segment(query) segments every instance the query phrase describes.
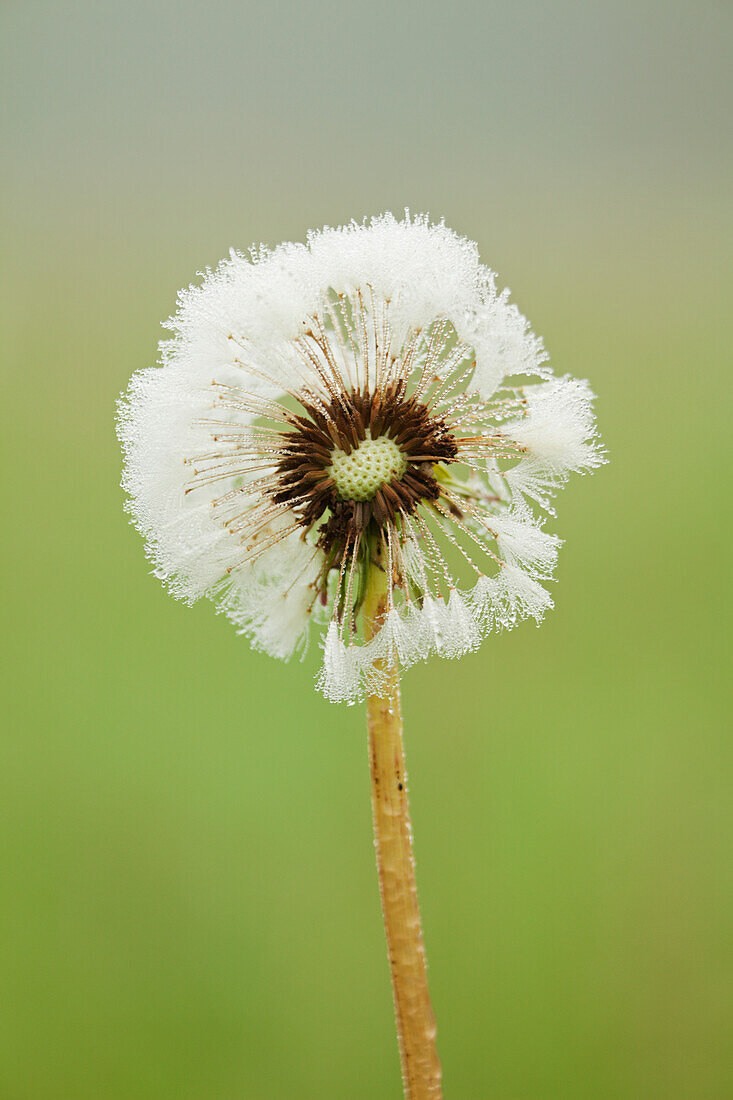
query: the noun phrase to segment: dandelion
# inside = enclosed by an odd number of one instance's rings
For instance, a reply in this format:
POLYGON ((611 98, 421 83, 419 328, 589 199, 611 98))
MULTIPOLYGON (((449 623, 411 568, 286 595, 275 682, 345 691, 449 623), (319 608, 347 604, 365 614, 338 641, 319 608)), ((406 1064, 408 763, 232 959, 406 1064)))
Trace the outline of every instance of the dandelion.
POLYGON ((477 648, 484 636, 529 617, 539 622, 553 603, 547 590, 561 541, 543 528, 554 495, 571 473, 591 470, 605 460, 598 444, 587 382, 552 375, 542 343, 478 257, 476 246, 444 226, 410 214, 311 233, 306 242, 232 256, 179 296, 178 312, 168 323, 174 337, 161 345, 161 365, 135 374, 120 407, 118 427, 125 454, 124 488, 158 575, 175 595, 189 602, 208 595, 257 648, 282 659, 304 654, 313 631, 322 636, 323 659, 317 686, 330 701, 351 703, 367 697, 376 838, 406 1095, 414 1099, 442 1095, 415 888, 400 723, 398 670, 430 656, 457 657, 477 648))

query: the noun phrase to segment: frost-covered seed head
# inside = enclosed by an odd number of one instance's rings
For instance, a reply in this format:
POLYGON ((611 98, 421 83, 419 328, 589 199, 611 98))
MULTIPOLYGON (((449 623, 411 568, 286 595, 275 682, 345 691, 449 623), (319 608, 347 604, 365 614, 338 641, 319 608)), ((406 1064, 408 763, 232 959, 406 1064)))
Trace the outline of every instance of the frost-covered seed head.
POLYGON ((145 538, 158 575, 183 600, 209 595, 257 647, 281 659, 305 650, 312 627, 325 627, 319 686, 330 700, 349 701, 385 689, 383 668, 396 660, 407 666, 433 653, 453 657, 475 648, 489 631, 508 628, 527 615, 539 621, 552 602, 543 584, 553 572, 560 540, 544 531, 537 509, 551 512, 551 498, 571 473, 591 470, 605 460, 597 442, 588 383, 551 374, 542 344, 478 258, 475 245, 421 216, 397 220, 388 213, 365 223, 311 233, 305 245, 288 244, 232 256, 179 296, 179 310, 169 322, 173 337, 161 345, 161 366, 136 373, 120 406, 118 429, 125 454, 124 486, 129 494, 128 508, 145 538), (365 576, 376 558, 389 578, 387 614, 379 632, 367 643, 359 619, 365 576))

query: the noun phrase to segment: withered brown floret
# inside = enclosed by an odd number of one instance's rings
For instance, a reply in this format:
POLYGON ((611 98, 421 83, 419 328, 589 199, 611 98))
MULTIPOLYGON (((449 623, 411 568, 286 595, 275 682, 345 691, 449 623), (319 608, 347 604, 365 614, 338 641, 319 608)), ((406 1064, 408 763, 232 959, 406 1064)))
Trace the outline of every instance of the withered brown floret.
POLYGON ((456 443, 442 418, 433 416, 425 404, 405 395, 404 382, 397 382, 375 392, 354 390, 335 397, 325 409, 303 403, 305 414, 293 418, 294 427, 283 436, 283 456, 277 470, 281 487, 273 495, 276 502, 289 504, 306 530, 317 523, 326 511, 330 513, 319 532, 318 545, 327 553, 341 551, 370 526, 377 530, 386 524, 393 524, 402 515, 410 515, 422 500, 436 500, 439 495, 439 486, 433 474, 434 463, 456 459, 456 443), (405 457, 407 466, 402 476, 382 485, 370 501, 341 500, 336 494, 334 480, 328 473, 336 448, 349 454, 365 440, 367 428, 373 438, 384 436, 393 440, 405 457))

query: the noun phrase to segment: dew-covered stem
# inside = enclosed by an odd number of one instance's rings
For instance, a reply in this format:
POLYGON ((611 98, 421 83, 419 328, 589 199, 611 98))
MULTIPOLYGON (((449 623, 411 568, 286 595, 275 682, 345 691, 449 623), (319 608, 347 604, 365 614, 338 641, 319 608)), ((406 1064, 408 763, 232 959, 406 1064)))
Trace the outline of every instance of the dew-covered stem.
MULTIPOLYGON (((384 696, 370 696, 367 701, 367 717, 372 803, 378 875, 389 958, 405 1097, 409 1100, 438 1100, 442 1097, 441 1068, 436 1049, 436 1026, 428 989, 426 961, 417 892, 403 745, 398 666, 394 665, 381 669, 389 687, 384 696)), ((387 577, 380 565, 374 562, 370 568, 366 595, 362 609, 367 641, 377 632, 387 609, 387 577)))

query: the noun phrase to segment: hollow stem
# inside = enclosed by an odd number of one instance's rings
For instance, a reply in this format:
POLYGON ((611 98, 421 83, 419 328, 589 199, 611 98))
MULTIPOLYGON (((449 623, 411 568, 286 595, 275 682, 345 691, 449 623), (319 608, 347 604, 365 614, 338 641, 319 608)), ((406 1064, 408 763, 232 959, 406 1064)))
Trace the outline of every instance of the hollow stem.
MULTIPOLYGON (((403 746, 398 666, 381 667, 389 686, 384 697, 370 696, 367 701, 367 718, 373 818, 378 875, 390 966, 405 1097, 409 1100, 442 1100, 441 1068, 436 1049, 436 1025, 428 990, 426 961, 418 902, 403 746)), ((386 613, 388 579, 379 564, 371 563, 362 611, 367 641, 377 632, 386 613)))

